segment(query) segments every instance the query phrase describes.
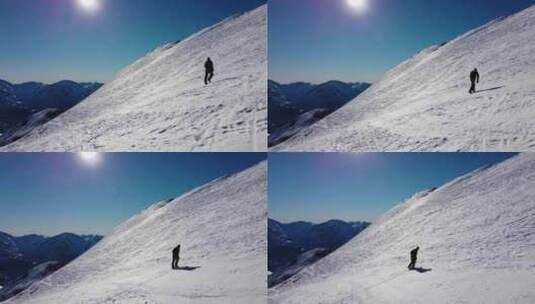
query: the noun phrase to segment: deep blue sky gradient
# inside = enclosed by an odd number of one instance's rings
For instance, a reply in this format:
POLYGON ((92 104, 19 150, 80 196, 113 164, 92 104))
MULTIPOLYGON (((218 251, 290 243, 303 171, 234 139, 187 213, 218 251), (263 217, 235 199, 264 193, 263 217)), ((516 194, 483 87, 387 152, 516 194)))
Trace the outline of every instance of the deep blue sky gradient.
POLYGON ((166 0, 101 0, 102 6, 98 12, 90 14, 81 10, 74 0, 0 0, 0 78, 15 83, 30 81, 38 81, 50 83, 66 79, 77 81, 108 81, 121 69, 162 44, 183 39, 234 14, 251 10, 265 3, 266 0, 166 0))
POLYGON ((372 221, 389 209, 420 191, 437 187, 485 165, 500 162, 516 154, 506 153, 346 153, 310 153, 306 154, 284 153, 270 153, 269 158, 269 175, 268 192, 270 217, 283 222, 289 222, 303 220, 318 223, 333 219, 340 219, 349 221, 364 220, 372 221))
POLYGON ((0 157, 0 231, 18 235, 33 233, 52 235, 63 232, 86 233, 107 233, 118 224, 137 214, 147 207, 158 201, 176 197, 192 189, 205 184, 216 178, 241 171, 267 158, 266 153, 114 153, 104 154, 100 163, 94 166, 82 162, 77 154, 61 153, 2 153, 0 157))
POLYGON ((498 17, 512 14, 535 4, 535 0, 370 0, 365 14, 357 14, 348 8, 344 0, 269 0, 269 78, 284 83, 299 81, 318 83, 329 80, 358 81, 377 81, 387 71, 426 47, 448 41, 472 29, 482 25, 498 17))

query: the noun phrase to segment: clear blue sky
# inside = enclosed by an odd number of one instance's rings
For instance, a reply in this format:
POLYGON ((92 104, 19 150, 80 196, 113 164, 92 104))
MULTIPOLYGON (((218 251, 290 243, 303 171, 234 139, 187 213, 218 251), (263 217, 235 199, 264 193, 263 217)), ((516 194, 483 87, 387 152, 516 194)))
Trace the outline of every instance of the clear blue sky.
POLYGON ((95 0, 101 3, 97 11, 86 11, 78 4, 78 0, 0 0, 0 36, 3 40, 0 44, 0 78, 15 83, 30 81, 38 81, 50 83, 66 79, 78 81, 98 81, 103 82, 110 79, 121 69, 160 45, 183 39, 234 14, 251 10, 265 3, 266 0, 132 0, 95 0))
POLYGON ((194 188, 205 184, 216 178, 241 171, 265 159, 266 153, 162 153, 119 153, 101 154, 101 160, 95 164, 83 161, 78 154, 60 153, 2 153, 0 157, 0 231, 18 235, 33 233, 52 235, 63 232, 106 234, 117 225, 158 201, 176 197, 194 188))
POLYGON ((361 154, 325 153, 296 154, 292 153, 270 153, 269 158, 269 175, 268 192, 270 217, 283 222, 289 222, 303 220, 318 223, 333 219, 338 219, 350 221, 365 220, 372 221, 391 208, 419 191, 441 186, 457 177, 461 176, 485 165, 500 162, 516 154, 498 153, 365 153, 361 154))
POLYGON ((377 81, 387 71, 426 47, 453 39, 459 35, 501 16, 509 15, 535 4, 535 0, 368 0, 367 9, 359 13, 349 8, 345 0, 269 0, 269 78, 284 83, 299 81, 318 83, 329 80, 358 81, 377 81))

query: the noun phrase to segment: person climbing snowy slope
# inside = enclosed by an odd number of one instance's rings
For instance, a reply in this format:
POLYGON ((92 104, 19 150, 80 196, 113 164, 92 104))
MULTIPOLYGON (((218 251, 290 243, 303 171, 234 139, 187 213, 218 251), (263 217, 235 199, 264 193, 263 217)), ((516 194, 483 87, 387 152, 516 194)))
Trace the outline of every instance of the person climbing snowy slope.
POLYGON ((172 269, 176 269, 180 268, 178 266, 180 250, 180 244, 172 250, 172 269))
POLYGON ((208 57, 204 65, 205 69, 205 80, 204 78, 205 85, 209 85, 207 84, 211 83, 211 80, 214 75, 214 65, 211 59, 211 58, 208 57))
POLYGON ((476 83, 479 83, 479 80, 480 76, 476 67, 470 74, 471 87, 470 88, 469 93, 472 94, 477 92, 476 89, 476 83))
POLYGON ((412 250, 411 249, 410 256, 410 264, 408 265, 408 269, 411 270, 413 270, 415 267, 417 259, 417 255, 419 250, 419 246, 412 250))

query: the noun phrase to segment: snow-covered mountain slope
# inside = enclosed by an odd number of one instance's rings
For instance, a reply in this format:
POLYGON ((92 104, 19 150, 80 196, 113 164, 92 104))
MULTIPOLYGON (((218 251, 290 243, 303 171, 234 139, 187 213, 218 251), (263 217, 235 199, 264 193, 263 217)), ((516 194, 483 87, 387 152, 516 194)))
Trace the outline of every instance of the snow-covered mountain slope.
POLYGON ((0 301, 12 297, 21 292, 36 282, 38 282, 58 269, 63 265, 58 262, 54 261, 50 261, 38 265, 29 270, 27 274, 21 277, 11 285, 7 285, 3 288, 0 288, 0 301))
MULTIPOLYGON (((29 82, 18 84, 12 84, 6 81, 0 79, 0 133, 11 133, 18 132, 19 128, 26 129, 23 126, 31 121, 35 124, 36 120, 32 115, 39 112, 47 110, 55 109, 59 114, 69 109, 92 94, 103 85, 99 83, 79 83, 65 80, 49 85, 36 82, 29 82)), ((0 146, 6 144, 6 140, 0 140, 0 146)))
POLYGON ((4 146, 21 138, 30 133, 31 131, 49 121, 63 112, 64 111, 54 108, 50 108, 32 114, 28 114, 28 116, 19 120, 18 122, 19 126, 17 127, 12 127, 0 135, 0 146, 4 146), (24 121, 24 123, 20 122, 24 121))
POLYGON ((535 184, 535 154, 520 155, 494 166, 481 169, 453 181, 433 191, 422 192, 391 210, 355 238, 327 257, 303 270, 292 278, 270 291, 270 303, 482 303, 535 303, 535 184), (421 246, 417 266, 419 271, 408 271, 409 251, 417 245, 421 246))
POLYGON ((327 255, 351 239, 366 228, 370 224, 366 222, 346 222, 339 220, 332 220, 319 224, 315 224, 308 222, 297 222, 285 224, 280 223, 272 219, 268 219, 268 270, 270 274, 268 278, 268 287, 274 286, 287 279, 292 276, 306 266, 313 263, 327 255))
POLYGON ((269 272, 268 281, 268 288, 271 288, 290 278, 297 273, 307 266, 312 264, 323 258, 328 255, 331 251, 326 248, 315 248, 297 255, 291 264, 286 265, 286 267, 280 269, 276 272, 269 272))
POLYGON ((499 19, 465 34, 444 45, 426 49, 387 73, 384 78, 354 100, 333 114, 296 135, 275 149, 286 151, 481 151, 530 151, 535 149, 535 44, 530 42, 535 40, 535 5, 505 19, 499 19), (470 84, 469 74, 477 66, 482 77, 475 95, 468 94, 470 84))
POLYGON ((80 304, 99 303, 152 304, 173 303, 266 303, 267 255, 266 234, 267 198, 266 163, 262 163, 238 174, 217 180, 175 199, 158 203, 122 224, 86 253, 58 271, 5 303, 44 304, 49 303, 80 304), (171 270, 171 250, 181 243, 180 270, 171 270))
POLYGON ((0 231, 0 285, 5 286, 0 291, 0 301, 10 298, 20 292, 33 283, 39 280, 65 265, 89 249, 103 237, 95 235, 77 235, 70 233, 65 233, 50 237, 46 237, 39 235, 29 235, 16 237, 0 231))
POLYGON ((250 12, 226 20, 202 31, 178 43, 162 46, 126 68, 97 92, 70 110, 3 149, 9 151, 174 151, 265 151, 267 147, 267 6, 265 5, 250 12), (204 86, 204 63, 207 57, 211 57, 215 65, 215 75, 210 85, 204 86))
POLYGON ((367 89, 371 85, 368 83, 346 83, 339 81, 330 81, 317 85, 301 82, 286 84, 280 84, 272 80, 268 80, 268 109, 269 120, 268 131, 269 135, 268 142, 268 147, 272 147, 290 138, 305 128, 310 126, 319 120, 337 110, 367 89))
POLYGON ((332 112, 330 110, 326 109, 319 108, 314 110, 297 115, 292 119, 290 123, 283 125, 279 127, 269 134, 268 140, 268 144, 270 147, 275 146, 287 140, 296 134, 297 134, 303 129, 315 123, 323 118, 332 112))

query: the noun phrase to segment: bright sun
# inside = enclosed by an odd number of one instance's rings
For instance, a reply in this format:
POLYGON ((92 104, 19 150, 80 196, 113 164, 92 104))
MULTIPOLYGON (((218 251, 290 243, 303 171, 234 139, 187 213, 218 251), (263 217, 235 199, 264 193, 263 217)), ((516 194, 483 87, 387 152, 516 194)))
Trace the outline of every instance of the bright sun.
POLYGON ((84 10, 89 12, 93 12, 97 11, 100 7, 100 1, 102 0, 76 0, 79 6, 84 10))
POLYGON ((80 152, 79 154, 79 158, 85 163, 93 166, 98 164, 101 160, 102 158, 100 153, 96 152, 80 152))
POLYGON ((346 0, 347 4, 354 10, 358 12, 364 12, 367 8, 368 0, 346 0))

